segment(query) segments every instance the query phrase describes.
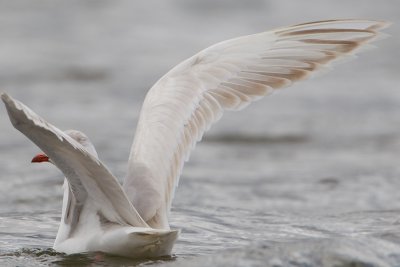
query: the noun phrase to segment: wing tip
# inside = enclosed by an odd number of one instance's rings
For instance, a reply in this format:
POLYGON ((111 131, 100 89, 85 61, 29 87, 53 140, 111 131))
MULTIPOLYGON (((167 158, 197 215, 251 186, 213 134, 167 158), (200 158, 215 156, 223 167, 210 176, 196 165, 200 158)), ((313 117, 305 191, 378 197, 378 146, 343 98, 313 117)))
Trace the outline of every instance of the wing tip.
POLYGON ((369 30, 377 31, 385 29, 391 26, 393 23, 389 21, 381 20, 372 20, 370 21, 374 21, 376 24, 369 27, 369 30))
POLYGON ((6 105, 12 102, 12 99, 7 93, 3 92, 0 94, 1 96, 2 101, 6 104, 6 105))
POLYGON ((2 100, 5 105, 7 110, 9 113, 16 110, 22 110, 21 105, 19 102, 9 95, 7 93, 3 92, 2 91, 1 95, 0 95, 2 100))
MULTIPOLYGON (((11 97, 11 96, 4 92, 2 92, 0 96, 2 100, 5 105, 10 121, 14 127, 14 128, 19 129, 19 126, 22 124, 21 119, 21 111, 23 110, 20 103, 16 100, 11 97)), ((22 113, 26 118, 26 115, 23 111, 22 113)))
POLYGON ((1 98, 6 107, 7 111, 11 118, 11 113, 15 112, 15 109, 18 109, 16 102, 11 96, 4 92, 1 93, 1 98))
POLYGON ((297 24, 287 27, 277 29, 276 33, 281 34, 288 34, 293 33, 299 30, 311 29, 320 30, 326 29, 343 30, 357 30, 361 32, 369 32, 376 35, 382 30, 389 27, 392 23, 388 21, 383 20, 371 19, 332 19, 330 20, 323 20, 304 23, 297 24))
POLYGON ((321 24, 341 23, 347 23, 345 22, 354 23, 369 23, 374 24, 370 27, 378 27, 378 29, 389 27, 392 23, 388 21, 384 20, 376 19, 359 19, 355 18, 349 19, 350 18, 346 18, 344 19, 335 19, 315 21, 303 23, 296 24, 291 27, 293 27, 310 25, 321 24))

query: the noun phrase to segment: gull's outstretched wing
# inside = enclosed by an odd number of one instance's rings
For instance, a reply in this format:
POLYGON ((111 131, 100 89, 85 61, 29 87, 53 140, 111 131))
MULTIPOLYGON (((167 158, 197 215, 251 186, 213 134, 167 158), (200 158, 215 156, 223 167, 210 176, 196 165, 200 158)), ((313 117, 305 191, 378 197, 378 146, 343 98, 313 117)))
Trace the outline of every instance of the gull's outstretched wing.
POLYGON ((238 110, 279 88, 291 85, 294 82, 306 78, 312 73, 336 59, 352 53, 358 47, 369 42, 377 35, 378 31, 386 26, 384 22, 364 20, 331 20, 302 24, 238 38, 219 43, 204 50, 176 66, 158 81, 149 91, 143 104, 129 160, 128 173, 123 186, 128 196, 142 217, 152 226, 158 228, 168 227, 167 216, 184 162, 189 156, 191 150, 213 123, 219 120, 225 110, 238 110))
POLYGON ((136 210, 130 202, 121 186, 117 180, 103 164, 95 157, 86 151, 86 149, 68 135, 46 121, 20 102, 12 98, 6 94, 2 94, 1 97, 7 109, 11 121, 15 128, 21 132, 46 153, 54 164, 63 172, 70 185, 71 192, 76 202, 84 202, 88 198, 92 200, 100 214, 104 218, 111 222, 123 225, 128 225, 140 227, 148 227, 136 210))

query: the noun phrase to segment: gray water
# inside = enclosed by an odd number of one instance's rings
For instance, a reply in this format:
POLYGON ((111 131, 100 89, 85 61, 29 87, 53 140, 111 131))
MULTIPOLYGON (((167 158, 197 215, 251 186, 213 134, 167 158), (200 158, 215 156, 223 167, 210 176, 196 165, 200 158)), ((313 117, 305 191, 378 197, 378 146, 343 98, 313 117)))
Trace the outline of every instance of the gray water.
POLYGON ((60 217, 62 194, 62 174, 52 166, 43 164, 31 165, 30 160, 39 150, 11 126, 4 107, 0 108, 0 266, 133 266, 137 265, 190 266, 400 266, 400 125, 399 0, 318 1, 277 1, 179 0, 171 1, 73 0, 65 1, 43 0, 0 0, 0 88, 25 103, 48 120, 62 129, 79 129, 86 133, 95 144, 101 158, 117 177, 123 178, 139 111, 146 92, 157 79, 177 63, 213 43, 230 38, 306 21, 335 18, 371 18, 388 20, 394 23, 386 32, 393 36, 377 43, 377 48, 365 52, 356 59, 339 66, 332 71, 286 89, 256 103, 240 113, 227 113, 197 147, 184 169, 173 205, 171 227, 183 230, 174 250, 174 256, 153 260, 136 261, 95 253, 66 256, 51 250, 60 217))

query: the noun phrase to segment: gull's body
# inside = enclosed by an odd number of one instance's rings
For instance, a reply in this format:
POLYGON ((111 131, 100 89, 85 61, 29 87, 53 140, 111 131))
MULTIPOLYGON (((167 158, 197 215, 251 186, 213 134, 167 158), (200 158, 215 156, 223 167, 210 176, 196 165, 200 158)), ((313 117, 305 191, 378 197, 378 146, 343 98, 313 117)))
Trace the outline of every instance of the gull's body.
MULTIPOLYGON (((102 212, 102 209, 98 206, 99 202, 94 199, 86 198, 81 204, 77 202, 67 178, 64 180, 63 191, 64 189, 61 221, 55 242, 53 247, 55 250, 70 254, 85 251, 104 251, 113 254, 132 257, 156 257, 170 254, 174 243, 178 236, 178 230, 160 229, 152 229, 144 222, 140 220, 140 216, 136 215, 138 220, 134 225, 141 225, 141 227, 134 227, 109 221, 102 212)), ((97 153, 93 145, 90 143, 85 135, 78 131, 70 130, 64 132, 85 147, 90 154, 97 157, 97 153)))
POLYGON ((47 122, 21 103, 3 93, 2 97, 13 125, 35 143, 65 175, 62 215, 60 226, 54 246, 55 250, 69 254, 90 251, 100 251, 130 257, 152 257, 170 254, 178 234, 177 230, 170 230, 168 217, 174 192, 185 160, 189 158, 190 152, 212 124, 219 120, 225 110, 238 110, 279 88, 291 85, 295 81, 304 79, 314 72, 326 66, 332 61, 354 53, 357 48, 370 42, 386 24, 382 22, 365 20, 333 20, 302 24, 225 41, 212 46, 179 64, 159 80, 149 91, 143 104, 128 164, 128 172, 122 186, 99 159, 93 145, 83 133, 72 130, 64 132, 47 122))

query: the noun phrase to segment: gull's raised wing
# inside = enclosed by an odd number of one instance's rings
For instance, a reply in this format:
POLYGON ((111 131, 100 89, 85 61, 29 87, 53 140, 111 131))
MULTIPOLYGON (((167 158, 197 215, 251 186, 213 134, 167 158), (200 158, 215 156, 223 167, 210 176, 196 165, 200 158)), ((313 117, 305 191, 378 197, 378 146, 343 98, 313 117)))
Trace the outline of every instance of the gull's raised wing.
POLYGON ((130 202, 121 186, 117 180, 103 164, 102 162, 91 154, 81 145, 62 131, 47 122, 22 103, 5 94, 0 95, 6 107, 11 121, 15 128, 21 132, 33 142, 48 155, 51 160, 64 174, 70 185, 71 192, 77 204, 81 204, 89 198, 95 203, 97 209, 108 221, 122 225, 127 225, 141 227, 148 227, 136 210, 130 202))
POLYGON ((161 78, 149 91, 143 104, 129 160, 128 173, 123 186, 128 196, 142 217, 152 226, 158 228, 168 228, 167 216, 184 162, 189 156, 191 150, 213 123, 219 120, 225 110, 238 110, 279 88, 289 86, 294 82, 306 78, 312 73, 336 59, 352 53, 358 47, 369 42, 377 35, 378 31, 386 26, 384 22, 364 20, 331 20, 302 24, 267 32, 241 37, 216 44, 202 51, 178 65, 161 78))

